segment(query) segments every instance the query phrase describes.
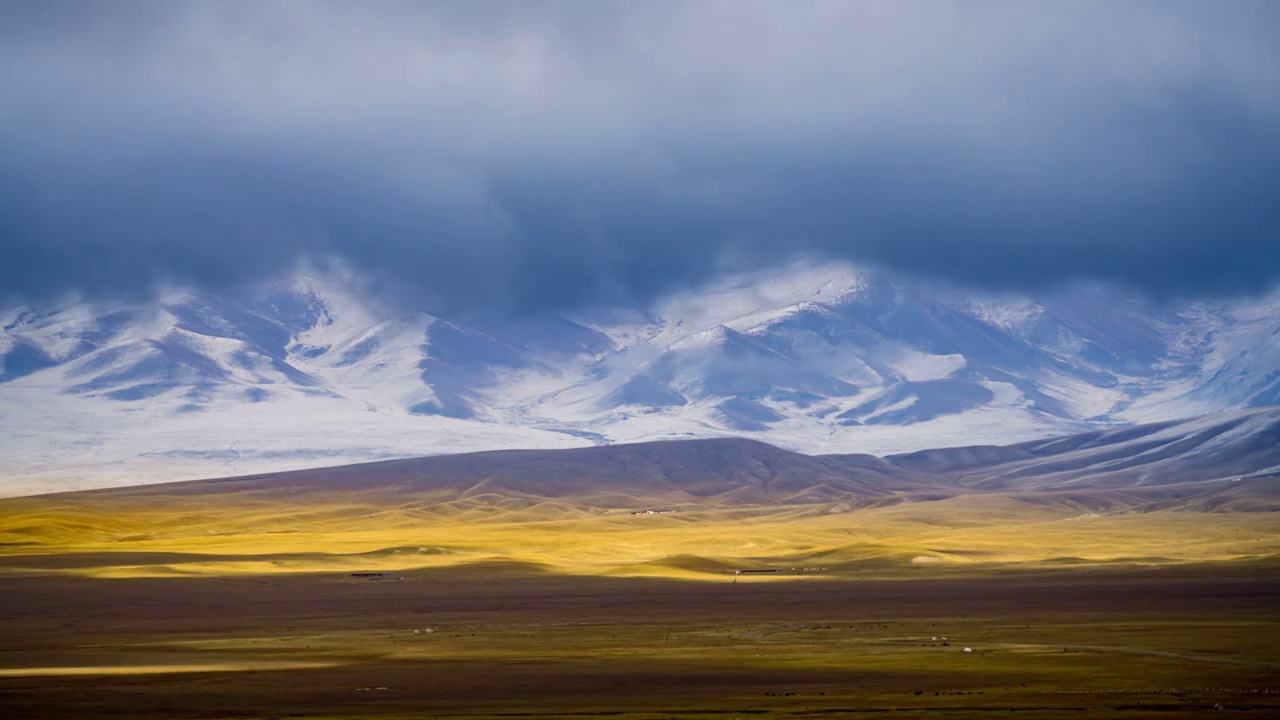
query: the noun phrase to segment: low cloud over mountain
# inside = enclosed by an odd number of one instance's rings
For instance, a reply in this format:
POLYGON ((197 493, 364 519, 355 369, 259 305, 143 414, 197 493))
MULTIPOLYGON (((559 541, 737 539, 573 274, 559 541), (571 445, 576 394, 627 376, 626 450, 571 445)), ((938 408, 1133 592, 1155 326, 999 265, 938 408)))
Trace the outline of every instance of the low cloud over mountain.
POLYGON ((0 7, 0 253, 0 294, 47 298, 67 290, 141 298, 156 282, 212 290, 271 276, 304 257, 333 257, 408 288, 438 313, 498 316, 616 304, 642 305, 724 271, 769 268, 800 254, 842 259, 992 288, 1035 289, 1079 278, 1114 279, 1165 297, 1256 294, 1280 274, 1280 209, 1273 196, 1280 174, 1280 7, 1271 2, 1078 2, 1052 7, 1021 2, 948 3, 414 2, 162 2, 69 3, 54 1, 0 7))

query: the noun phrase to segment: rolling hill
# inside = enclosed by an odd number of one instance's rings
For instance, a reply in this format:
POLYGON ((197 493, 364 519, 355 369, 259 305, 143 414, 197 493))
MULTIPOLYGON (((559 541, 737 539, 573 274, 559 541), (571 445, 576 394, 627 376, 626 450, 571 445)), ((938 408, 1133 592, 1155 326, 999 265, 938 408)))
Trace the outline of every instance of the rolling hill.
POLYGON ((708 508, 878 502, 885 499, 928 500, 961 495, 1017 495, 1066 493, 1128 499, 1134 507, 1158 498, 1189 498, 1266 486, 1280 475, 1280 407, 1208 415, 1194 419, 1091 432, 1014 445, 945 448, 881 457, 869 455, 803 455, 748 438, 666 441, 555 450, 510 450, 455 454, 245 476, 56 494, 5 501, 8 506, 25 502, 50 504, 107 501, 124 505, 183 499, 216 505, 221 497, 247 497, 303 508, 311 498, 349 497, 365 502, 378 498, 390 506, 425 499, 437 504, 551 500, 581 510, 607 511, 668 505, 687 508, 708 508))
MULTIPOLYGON (((1239 496, 1255 489, 1268 496, 1280 471, 1280 412, 1275 407, 1256 410, 1214 414, 1195 419, 1092 432, 1001 447, 946 448, 887 457, 888 463, 906 470, 951 478, 957 485, 978 491, 1049 492, 1122 491, 1134 497, 1184 499, 1202 492, 1227 492, 1239 496)), ((1277 507, 1273 499, 1265 504, 1268 510, 1277 507)))

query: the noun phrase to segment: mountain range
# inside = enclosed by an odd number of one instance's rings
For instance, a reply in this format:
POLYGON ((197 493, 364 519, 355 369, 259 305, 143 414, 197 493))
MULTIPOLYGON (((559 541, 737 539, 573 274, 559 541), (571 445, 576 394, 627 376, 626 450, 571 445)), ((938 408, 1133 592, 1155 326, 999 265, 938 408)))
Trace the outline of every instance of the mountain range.
MULTIPOLYGON (((846 265, 806 262, 767 272, 730 275, 665 296, 646 308, 597 307, 565 314, 476 319, 431 313, 429 305, 369 290, 373 283, 336 264, 311 267, 231 290, 163 289, 146 299, 70 298, 48 304, 10 302, 0 310, 0 494, 12 495, 229 475, 370 460, 507 448, 557 448, 659 440, 742 436, 813 455, 886 455, 948 447, 1011 444, 1035 457, 1032 441, 1075 433, 1124 431, 1128 426, 1280 404, 1280 292, 1259 298, 1160 302, 1097 283, 1057 289, 1039 296, 958 288, 846 265)), ((935 449, 919 461, 955 462, 935 449)))

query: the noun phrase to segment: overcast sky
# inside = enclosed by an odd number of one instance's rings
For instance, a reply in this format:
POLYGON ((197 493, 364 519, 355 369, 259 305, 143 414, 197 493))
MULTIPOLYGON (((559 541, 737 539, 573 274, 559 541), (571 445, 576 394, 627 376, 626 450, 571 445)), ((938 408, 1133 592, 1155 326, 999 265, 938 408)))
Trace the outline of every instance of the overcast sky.
POLYGON ((751 269, 805 255, 840 258, 996 288, 1034 288, 1078 278, 1118 280, 1166 297, 1254 292, 1280 279, 1280 3, 1273 0, 968 2, 650 1, 484 2, 0 1, 0 295, 141 292, 160 281, 219 286, 276 271, 303 256, 338 256, 363 269, 420 287, 442 309, 565 309, 597 302, 641 303, 727 267, 751 269))

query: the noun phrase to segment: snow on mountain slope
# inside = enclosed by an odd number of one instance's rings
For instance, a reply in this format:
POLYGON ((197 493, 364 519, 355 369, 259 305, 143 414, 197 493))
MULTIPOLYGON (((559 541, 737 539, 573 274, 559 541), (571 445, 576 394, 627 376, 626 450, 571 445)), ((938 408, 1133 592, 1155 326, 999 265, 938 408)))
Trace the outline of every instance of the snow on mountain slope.
POLYGON ((1229 308, 1227 321, 1215 332, 1215 340, 1207 354, 1204 365, 1213 374, 1203 383, 1190 393, 1196 399, 1211 405, 1224 403, 1233 406, 1258 407, 1280 404, 1280 363, 1275 362, 1280 352, 1280 295, 1273 295, 1268 301, 1229 308))
POLYGON ((362 279, 341 268, 309 269, 226 294, 171 289, 142 304, 70 299, 45 307, 0 308, 0 495, 210 476, 475 449, 562 447, 627 441, 748 434, 789 449, 815 453, 904 452, 930 447, 1019 442, 1078 431, 1280 403, 1280 292, 1263 299, 1159 306, 1105 287, 1077 287, 1037 298, 962 291, 849 267, 808 263, 768 272, 729 276, 664 298, 651 308, 591 308, 575 317, 523 318, 482 324, 433 315, 399 299, 369 294, 362 279))
POLYGON ((955 476, 961 486, 986 490, 1016 489, 1021 490, 1126 489, 1219 484, 1223 481, 1241 482, 1280 474, 1280 407, 1216 413, 1197 418, 1098 431, 995 448, 959 448, 924 451, 886 458, 891 464, 908 470, 955 476))

